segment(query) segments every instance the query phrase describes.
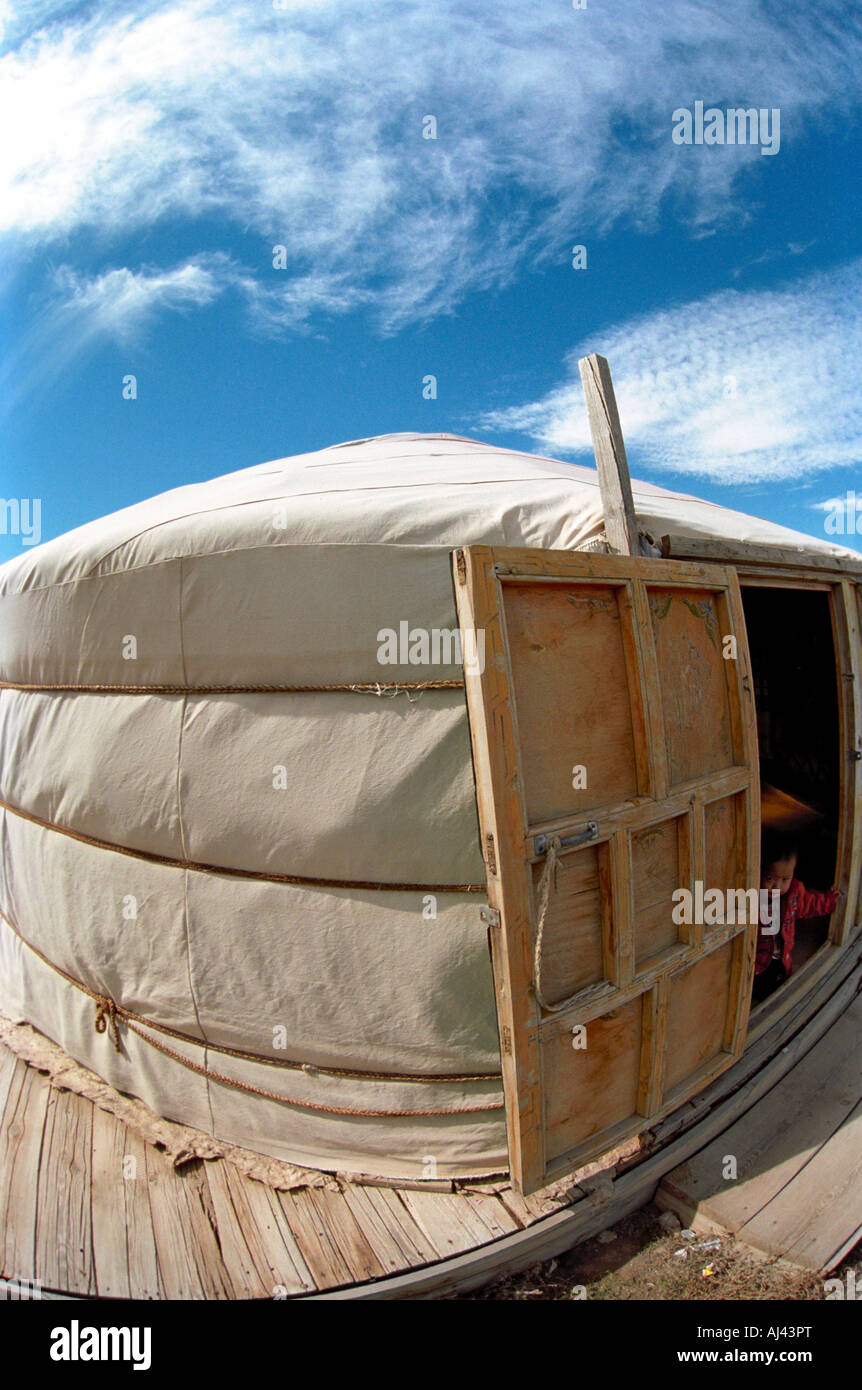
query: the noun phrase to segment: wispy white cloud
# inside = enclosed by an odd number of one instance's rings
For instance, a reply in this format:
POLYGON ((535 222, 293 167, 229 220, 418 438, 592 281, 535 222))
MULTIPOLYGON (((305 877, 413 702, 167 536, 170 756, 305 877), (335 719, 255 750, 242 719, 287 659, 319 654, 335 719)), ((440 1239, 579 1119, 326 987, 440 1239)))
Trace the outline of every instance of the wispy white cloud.
POLYGON ((92 277, 78 274, 65 265, 55 272, 54 317, 65 319, 73 337, 76 332, 86 336, 111 338, 123 345, 137 339, 159 309, 179 310, 207 305, 220 294, 227 262, 225 258, 215 257, 190 262, 171 270, 142 270, 134 273, 124 266, 92 277))
POLYGON ((671 112, 696 100, 782 108, 782 149, 817 122, 836 123, 858 98, 862 65, 862 13, 829 0, 788 10, 753 0, 668 0, 658 7, 608 0, 580 12, 565 4, 490 6, 486 0, 293 0, 277 9, 269 0, 142 0, 83 7, 44 0, 6 3, 6 51, 0 60, 0 121, 15 134, 0 148, 0 230, 20 257, 84 234, 110 251, 141 228, 216 218, 229 246, 238 233, 260 239, 260 262, 248 268, 259 284, 247 292, 263 327, 275 330, 369 302, 383 330, 450 310, 468 290, 506 283, 522 263, 562 256, 572 240, 604 233, 619 220, 653 227, 666 198, 696 235, 707 234, 719 220, 746 216, 740 174, 774 164, 752 147, 681 148, 670 141, 671 112), (270 248, 277 242, 289 247, 290 269, 274 279, 270 248), (438 117, 438 140, 422 140, 421 121, 427 113, 438 117))
POLYGON ((87 277, 64 264, 54 269, 25 336, 6 357, 0 378, 4 385, 4 403, 7 408, 15 404, 47 370, 55 376, 84 351, 98 342, 111 341, 126 349, 139 345, 159 312, 183 312, 208 306, 231 285, 243 286, 244 277, 225 255, 203 256, 171 269, 144 268, 134 273, 124 266, 87 277))
POLYGON ((727 290, 665 312, 650 314, 616 326, 575 347, 566 359, 564 381, 540 400, 511 409, 486 413, 479 423, 485 429, 522 431, 555 453, 592 453, 577 361, 594 350, 610 359, 627 448, 639 467, 704 477, 729 484, 800 477, 823 469, 862 464, 862 259, 841 268, 813 275, 793 286, 770 292, 727 290))

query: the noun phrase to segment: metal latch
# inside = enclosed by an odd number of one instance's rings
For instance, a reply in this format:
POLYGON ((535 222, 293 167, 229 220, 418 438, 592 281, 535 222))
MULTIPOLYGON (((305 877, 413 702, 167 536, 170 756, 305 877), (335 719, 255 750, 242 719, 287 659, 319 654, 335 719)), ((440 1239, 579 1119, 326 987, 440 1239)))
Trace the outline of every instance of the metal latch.
MULTIPOLYGON (((585 830, 581 832, 560 838, 560 848, 570 848, 598 839, 599 829, 597 821, 589 821, 585 830)), ((534 854, 543 855, 547 853, 550 836, 544 833, 534 836, 534 854)))
POLYGON ((490 907, 485 907, 480 910, 480 918, 488 925, 492 927, 499 928, 501 924, 501 916, 499 911, 490 907))

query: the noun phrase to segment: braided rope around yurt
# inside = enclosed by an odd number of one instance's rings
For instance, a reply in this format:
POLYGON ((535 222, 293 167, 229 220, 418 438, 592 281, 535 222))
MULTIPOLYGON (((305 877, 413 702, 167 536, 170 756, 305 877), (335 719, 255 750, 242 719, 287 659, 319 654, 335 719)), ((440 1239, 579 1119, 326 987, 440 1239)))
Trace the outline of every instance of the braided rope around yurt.
POLYGON ((42 828, 91 846, 147 862, 201 873, 267 882, 319 888, 348 889, 360 891, 372 891, 430 893, 486 893, 486 884, 438 884, 403 882, 382 882, 325 878, 273 873, 181 859, 131 847, 98 838, 45 819, 1 799, 0 808, 19 818, 42 828))
POLYGON ((459 679, 441 679, 412 682, 378 682, 292 685, 265 684, 193 686, 174 684, 135 685, 111 684, 74 684, 68 683, 46 684, 0 681, 0 690, 47 691, 58 693, 101 693, 143 695, 149 694, 186 695, 326 693, 333 692, 381 695, 415 691, 464 689, 464 681, 459 679))
POLYGON ((308 1064, 215 1044, 149 1019, 119 1004, 109 996, 94 990, 58 965, 27 939, 7 913, 0 908, 0 917, 22 944, 65 981, 88 996, 96 1004, 95 1031, 100 1034, 111 1031, 115 1051, 121 1053, 118 1020, 149 1045, 192 1071, 235 1089, 293 1106, 327 1113, 387 1118, 469 1113, 502 1109, 502 1102, 441 1109, 391 1110, 337 1107, 289 1097, 225 1075, 194 1061, 146 1034, 141 1028, 148 1028, 189 1044, 243 1060, 285 1069, 298 1070, 310 1076, 319 1073, 352 1079, 418 1083, 462 1083, 499 1080, 500 1073, 452 1074, 436 1073, 388 1073, 345 1069, 308 1064))

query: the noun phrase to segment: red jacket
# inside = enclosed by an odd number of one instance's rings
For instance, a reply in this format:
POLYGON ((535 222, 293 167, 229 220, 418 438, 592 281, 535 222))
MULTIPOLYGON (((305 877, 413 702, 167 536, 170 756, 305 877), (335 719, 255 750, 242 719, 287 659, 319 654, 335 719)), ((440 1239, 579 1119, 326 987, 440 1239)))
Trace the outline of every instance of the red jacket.
POLYGON ((837 903, 837 893, 833 890, 824 891, 808 890, 799 880, 793 879, 786 894, 781 896, 781 926, 778 934, 766 934, 762 922, 758 934, 755 965, 755 974, 760 974, 769 966, 776 948, 781 949, 781 957, 787 976, 791 974, 796 920, 821 917, 831 914, 837 903))

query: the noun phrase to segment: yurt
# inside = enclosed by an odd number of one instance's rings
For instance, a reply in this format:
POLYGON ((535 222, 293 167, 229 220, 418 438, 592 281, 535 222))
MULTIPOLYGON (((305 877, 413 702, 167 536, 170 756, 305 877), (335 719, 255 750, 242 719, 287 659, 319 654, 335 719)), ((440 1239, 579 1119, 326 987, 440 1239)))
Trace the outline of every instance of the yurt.
MULTIPOLYGON (((676 924, 669 903, 679 885, 756 886, 762 766, 782 791, 819 808, 823 827, 812 850, 846 895, 785 992, 802 1018, 819 1006, 818 982, 848 978, 857 954, 859 685, 859 560, 853 552, 651 484, 631 484, 637 553, 618 553, 603 472, 448 434, 410 433, 358 440, 171 490, 27 551, 0 569, 2 884, 0 891, 0 1014, 12 1025, 27 1025, 118 1093, 213 1139, 310 1170, 419 1188, 498 1176, 526 1195, 675 1117, 743 1058, 781 1014, 751 1013, 752 926, 744 919, 676 924), (769 694, 786 687, 787 648, 769 642, 776 615, 823 657, 811 696, 823 713, 807 741, 769 694)), ((796 723, 809 698, 794 667, 796 723)))

